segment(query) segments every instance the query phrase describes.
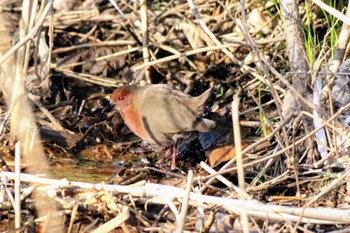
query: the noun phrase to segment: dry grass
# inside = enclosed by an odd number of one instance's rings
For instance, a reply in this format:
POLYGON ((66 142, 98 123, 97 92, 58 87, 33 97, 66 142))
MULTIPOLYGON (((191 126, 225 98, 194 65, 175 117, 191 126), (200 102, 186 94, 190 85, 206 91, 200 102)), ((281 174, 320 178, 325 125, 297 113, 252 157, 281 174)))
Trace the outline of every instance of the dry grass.
MULTIPOLYGON (((24 160, 44 163, 41 143, 35 142, 36 127, 59 134, 63 140, 43 143, 46 154, 57 156, 61 153, 73 154, 99 143, 105 144, 96 154, 116 159, 134 145, 119 139, 124 135, 111 121, 115 113, 104 110, 114 87, 128 84, 165 83, 193 94, 199 94, 209 86, 214 86, 217 92, 213 111, 229 120, 225 127, 231 130, 231 118, 233 114, 235 157, 229 153, 228 161, 212 168, 202 161, 194 166, 184 166, 185 174, 172 173, 158 168, 138 165, 127 167, 115 175, 113 184, 96 183, 50 179, 47 171, 34 169, 29 164, 26 173, 13 173, 3 164, 1 173, 0 196, 1 221, 10 221, 8 229, 16 230, 12 221, 21 201, 26 216, 16 226, 27 230, 36 225, 37 231, 104 232, 120 229, 126 232, 223 232, 233 231, 286 232, 349 231, 348 148, 349 140, 347 115, 350 104, 335 98, 338 93, 343 101, 347 97, 332 90, 333 81, 347 75, 347 63, 339 64, 340 68, 322 69, 335 61, 327 51, 327 41, 314 53, 317 59, 310 72, 310 87, 314 87, 321 78, 322 94, 315 102, 308 94, 299 92, 290 83, 295 75, 289 65, 278 3, 269 0, 264 4, 256 2, 246 3, 243 15, 240 1, 182 1, 132 3, 124 1, 117 2, 118 10, 107 1, 64 1, 54 1, 54 11, 50 10, 51 0, 46 5, 36 6, 37 1, 30 1, 26 11, 16 1, 0 4, 2 16, 6 18, 6 31, 1 31, 3 39, 10 34, 14 45, 10 48, 2 49, 0 60, 2 79, 0 85, 2 91, 0 137, 3 148, 0 155, 4 158, 14 150, 10 143, 13 138, 25 145, 21 150, 24 160), (283 101, 288 90, 305 108, 298 112, 283 113, 283 101), (32 115, 28 102, 32 103, 37 125, 25 126, 21 117, 32 115), (24 16, 27 11, 28 28, 18 37, 16 32, 24 29, 16 19, 24 16), (251 129, 246 137, 240 135, 240 121, 244 121, 251 129), (27 155, 35 143, 38 147, 37 160, 27 155), (34 218, 36 211, 32 205, 34 195, 36 206, 44 210, 40 216, 34 218), (21 180, 19 191, 14 192, 13 182, 21 180), (25 103, 18 110, 17 98, 25 103), (50 210, 53 201, 58 210, 50 210), (248 146, 240 146, 249 138, 248 146), (235 95, 236 103, 230 107, 235 95), (41 177, 36 173, 44 173, 45 178, 41 177), (14 65, 18 74, 11 69, 14 65)), ((311 26, 316 34, 325 35, 328 29, 323 15, 314 5, 313 12, 316 18, 311 26)), ((347 60, 346 52, 340 60, 347 60)))

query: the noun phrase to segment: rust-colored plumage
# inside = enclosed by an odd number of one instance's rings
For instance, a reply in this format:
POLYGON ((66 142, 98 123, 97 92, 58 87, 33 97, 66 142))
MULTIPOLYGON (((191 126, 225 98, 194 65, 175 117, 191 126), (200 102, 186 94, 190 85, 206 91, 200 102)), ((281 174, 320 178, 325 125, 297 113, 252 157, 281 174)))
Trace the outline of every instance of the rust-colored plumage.
POLYGON ((207 100, 211 92, 211 88, 197 97, 193 97, 182 92, 174 89, 166 85, 156 84, 158 85, 134 86, 127 86, 116 89, 111 96, 111 102, 115 104, 117 108, 120 112, 126 124, 136 135, 150 143, 154 143, 163 146, 167 146, 174 145, 173 152, 172 168, 175 168, 177 143, 179 139, 188 137, 193 132, 208 132, 215 127, 215 122, 211 120, 199 117, 207 100))

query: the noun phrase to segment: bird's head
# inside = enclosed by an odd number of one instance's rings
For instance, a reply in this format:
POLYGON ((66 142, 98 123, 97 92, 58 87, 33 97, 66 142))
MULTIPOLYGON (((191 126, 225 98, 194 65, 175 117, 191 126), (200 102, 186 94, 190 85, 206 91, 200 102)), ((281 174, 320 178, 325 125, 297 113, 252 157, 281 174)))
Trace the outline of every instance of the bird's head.
POLYGON ((129 88, 125 87, 122 87, 117 89, 112 93, 111 98, 111 103, 116 105, 117 109, 120 111, 122 111, 127 107, 132 104, 133 100, 133 96, 131 91, 129 88))

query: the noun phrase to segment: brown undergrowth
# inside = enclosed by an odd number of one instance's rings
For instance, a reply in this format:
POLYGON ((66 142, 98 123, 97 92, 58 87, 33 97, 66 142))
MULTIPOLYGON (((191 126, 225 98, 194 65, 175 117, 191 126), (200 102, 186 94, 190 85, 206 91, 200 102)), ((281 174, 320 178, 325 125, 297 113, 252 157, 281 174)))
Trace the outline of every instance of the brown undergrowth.
MULTIPOLYGON (((340 34, 341 27, 329 28, 324 14, 316 5, 312 5, 313 21, 309 22, 305 17, 306 2, 299 6, 302 24, 312 28, 315 38, 325 38, 315 50, 318 60, 311 67, 308 93, 298 93, 290 84, 295 73, 289 66, 279 4, 273 1, 243 3, 245 1, 149 1, 144 3, 120 1, 117 9, 108 1, 54 1, 52 10, 45 2, 27 1, 8 1, 0 4, 7 32, 13 46, 0 55, 1 74, 6 73, 5 64, 18 53, 21 44, 25 54, 21 67, 20 80, 17 84, 27 91, 18 98, 26 99, 36 118, 36 128, 33 134, 40 132, 47 163, 39 163, 50 171, 30 170, 32 158, 23 156, 22 173, 12 173, 14 156, 27 153, 25 148, 15 150, 14 143, 22 140, 10 125, 18 119, 11 118, 16 104, 7 90, 8 82, 1 82, 0 156, 2 160, 0 191, 1 230, 14 231, 20 203, 22 216, 19 227, 24 231, 105 232, 226 232, 233 231, 268 232, 307 232, 347 230, 350 225, 348 187, 348 106, 345 75, 349 72, 345 61, 337 70, 327 65, 335 60, 328 51, 327 33, 332 29, 340 34), (144 85, 148 83, 160 83, 170 85, 195 97, 211 86, 216 90, 207 116, 216 121, 218 126, 214 132, 198 135, 197 139, 180 145, 178 171, 169 171, 170 161, 155 165, 165 150, 141 141, 128 130, 119 114, 109 103, 110 94, 116 87, 124 85, 144 85), (305 107, 300 111, 281 114, 283 102, 288 90, 305 107), (317 78, 322 78, 322 95, 315 94, 317 78), (30 23, 26 26, 18 23, 26 11, 30 23), (53 203, 57 207, 39 215, 36 208, 47 209, 53 203), (16 175, 21 182, 19 189, 13 186, 16 175), (311 95, 319 96, 319 102, 313 102, 311 95), (231 106, 233 99, 237 100, 237 110, 231 106), (17 34, 24 27, 24 35, 17 34)), ((25 138, 32 139, 31 133, 26 133, 25 138)), ((341 60, 347 61, 344 53, 341 60)))

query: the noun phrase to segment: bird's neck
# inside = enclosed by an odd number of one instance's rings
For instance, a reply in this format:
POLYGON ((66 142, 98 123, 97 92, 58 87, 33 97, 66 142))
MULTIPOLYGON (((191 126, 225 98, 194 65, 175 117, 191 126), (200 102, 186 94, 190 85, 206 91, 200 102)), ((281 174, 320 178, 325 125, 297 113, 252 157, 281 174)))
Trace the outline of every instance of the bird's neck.
POLYGON ((143 123, 142 117, 143 117, 140 112, 137 111, 134 105, 129 105, 128 107, 124 108, 124 109, 121 114, 125 122, 125 123, 129 128, 129 129, 142 139, 147 140, 149 137, 149 135, 143 123))

